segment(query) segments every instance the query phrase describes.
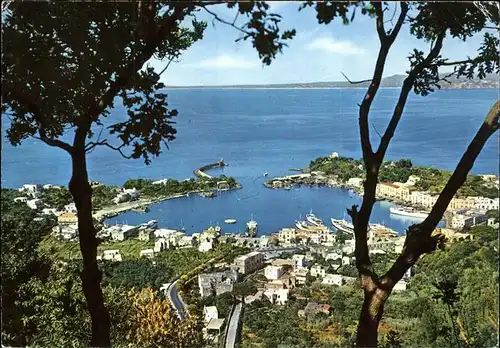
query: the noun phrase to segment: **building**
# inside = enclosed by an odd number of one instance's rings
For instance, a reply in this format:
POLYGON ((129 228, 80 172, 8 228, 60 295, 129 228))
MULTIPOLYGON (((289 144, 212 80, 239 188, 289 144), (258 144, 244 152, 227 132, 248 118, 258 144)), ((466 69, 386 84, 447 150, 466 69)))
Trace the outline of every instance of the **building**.
POLYGON ((34 210, 38 210, 43 208, 44 204, 42 200, 40 199, 35 199, 37 198, 29 200, 26 203, 28 207, 34 210))
POLYGON ((307 268, 308 266, 308 262, 305 255, 299 254, 294 254, 291 259, 295 261, 295 268, 307 268))
POLYGON ((119 252, 119 250, 105 250, 103 253, 102 258, 103 260, 107 260, 115 262, 119 262, 122 261, 122 258, 119 252))
POLYGON ((295 288, 296 284, 296 280, 295 276, 288 274, 284 274, 278 279, 272 280, 264 285, 265 289, 291 289, 295 288))
POLYGON ((233 284, 238 281, 238 273, 234 270, 227 270, 229 271, 210 273, 203 273, 198 275, 198 285, 201 297, 209 296, 215 292, 218 295, 227 292, 231 292, 233 288, 233 284))
POLYGON ((323 279, 322 282, 322 284, 329 285, 334 285, 341 286, 343 283, 342 275, 336 274, 326 274, 323 279))
POLYGON ((408 201, 413 205, 421 206, 425 208, 431 208, 436 203, 438 196, 439 195, 431 195, 430 193, 421 191, 412 191, 409 197, 408 201))
POLYGON ((198 247, 198 251, 203 252, 207 252, 213 249, 213 242, 211 241, 203 241, 205 242, 201 242, 198 247))
POLYGON ((310 274, 309 270, 306 268, 297 268, 293 273, 294 277, 295 275, 296 283, 300 285, 301 285, 306 283, 310 274))
POLYGON ((53 208, 45 208, 43 209, 42 210, 42 214, 47 215, 53 215, 55 216, 57 212, 57 210, 53 208))
POLYGON ((177 231, 178 230, 168 229, 156 229, 154 232, 154 237, 157 238, 167 238, 172 234, 176 233, 177 231))
POLYGON ((284 243, 295 243, 296 237, 296 229, 294 228, 284 228, 279 231, 278 239, 279 237, 279 242, 284 243))
POLYGON ((288 301, 289 289, 275 289, 277 290, 272 289, 268 289, 263 292, 263 293, 269 300, 272 304, 283 305, 288 301))
POLYGON ((316 264, 311 267, 310 272, 312 277, 324 277, 326 274, 326 267, 323 266, 319 264, 316 264))
POLYGON ((154 258, 154 250, 152 249, 145 249, 140 251, 140 257, 154 258))
POLYGON ((329 305, 325 304, 320 304, 313 302, 309 302, 303 310, 299 310, 297 314, 302 317, 307 316, 316 315, 314 314, 323 313, 329 315, 330 307, 329 305))
POLYGON ((276 280, 280 278, 283 274, 284 272, 283 267, 270 265, 271 266, 267 266, 264 270, 264 273, 265 277, 269 280, 276 280))
POLYGON ((404 291, 407 289, 407 284, 406 280, 402 279, 396 283, 393 288, 394 293, 395 292, 404 291))
POLYGON ((142 241, 150 241, 152 236, 153 236, 153 231, 155 230, 148 228, 139 228, 138 231, 138 239, 142 241))
POLYGON ((341 253, 333 252, 325 255, 325 260, 337 260, 342 259, 342 255, 341 253))
POLYGON ((347 180, 347 185, 354 187, 362 187, 363 185, 363 181, 365 181, 361 178, 351 178, 347 180))
POLYGON ((23 203, 27 203, 29 199, 27 198, 29 197, 16 197, 18 198, 14 198, 14 202, 23 203))
POLYGON ((342 262, 342 266, 346 265, 350 265, 350 257, 348 256, 343 256, 342 259, 341 264, 342 262))
POLYGON ((123 241, 130 238, 137 236, 138 232, 138 226, 122 225, 114 225, 109 228, 108 231, 110 234, 112 240, 115 241, 123 241))
POLYGON ((263 267, 264 263, 264 256, 262 253, 254 251, 242 256, 237 257, 234 261, 234 265, 238 268, 238 272, 245 275, 263 267))
POLYGON ((211 319, 218 319, 218 310, 216 306, 204 306, 203 312, 204 314, 204 320, 207 324, 211 319))
POLYGON ((24 184, 19 190, 19 191, 28 193, 30 195, 39 193, 43 190, 42 185, 38 184, 24 184))
POLYGON ((395 182, 396 183, 382 182, 376 185, 376 194, 380 196, 396 199, 403 201, 409 201, 410 196, 413 191, 415 191, 415 187, 411 186, 407 186, 406 184, 395 182))
POLYGON ((339 157, 339 154, 337 152, 333 152, 328 156, 330 159, 334 159, 339 157))
POLYGON ((474 208, 485 211, 491 210, 495 210, 498 211, 499 209, 499 198, 494 198, 494 199, 483 197, 474 197, 475 201, 474 208))
POLYGON ((487 215, 478 212, 467 210, 462 210, 455 212, 452 218, 451 223, 451 228, 458 229, 456 230, 461 230, 465 228, 469 228, 481 224, 486 223, 488 219, 487 215))
POLYGON ((161 252, 161 251, 170 249, 170 245, 169 241, 164 238, 161 238, 157 240, 156 239, 153 251, 156 252, 161 252))

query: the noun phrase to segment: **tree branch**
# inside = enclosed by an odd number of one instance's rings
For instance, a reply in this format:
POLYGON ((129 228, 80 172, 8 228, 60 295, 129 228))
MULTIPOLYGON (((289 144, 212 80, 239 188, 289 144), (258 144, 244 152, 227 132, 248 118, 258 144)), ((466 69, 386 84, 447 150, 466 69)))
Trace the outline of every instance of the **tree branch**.
POLYGON ((432 252, 436 247, 442 237, 438 235, 432 238, 432 233, 441 219, 451 201, 460 187, 465 183, 468 174, 472 168, 474 163, 487 141, 500 127, 500 101, 497 101, 491 108, 481 126, 465 151, 453 173, 438 198, 427 218, 420 224, 410 226, 402 252, 389 270, 381 279, 381 285, 391 290, 395 283, 400 280, 408 269, 413 266, 420 256, 425 253, 432 252))
POLYGON ((403 83, 398 101, 390 121, 383 135, 377 150, 380 160, 380 164, 384 157, 390 142, 401 118, 407 99, 408 95, 411 90, 414 83, 419 74, 438 56, 442 48, 445 32, 442 32, 437 38, 434 46, 424 60, 417 64, 405 79, 403 83))
POLYGON ((60 148, 66 151, 71 155, 73 151, 73 147, 69 144, 63 141, 56 139, 50 138, 46 133, 46 126, 44 120, 44 116, 41 110, 35 102, 31 98, 20 92, 15 90, 12 90, 7 87, 3 86, 2 93, 10 93, 12 97, 16 99, 20 103, 26 106, 38 125, 38 132, 40 136, 39 139, 46 143, 47 145, 60 148))
POLYGON ((347 81, 351 84, 359 84, 367 82, 371 82, 372 80, 373 79, 368 79, 356 81, 351 81, 342 71, 341 73, 347 81))
POLYGON ((219 21, 219 22, 230 26, 245 34, 248 34, 248 32, 243 29, 242 28, 235 25, 235 20, 236 22, 237 14, 233 22, 228 22, 230 21, 225 20, 220 17, 214 12, 208 9, 207 8, 205 5, 200 5, 206 12, 213 16, 215 20, 219 21))

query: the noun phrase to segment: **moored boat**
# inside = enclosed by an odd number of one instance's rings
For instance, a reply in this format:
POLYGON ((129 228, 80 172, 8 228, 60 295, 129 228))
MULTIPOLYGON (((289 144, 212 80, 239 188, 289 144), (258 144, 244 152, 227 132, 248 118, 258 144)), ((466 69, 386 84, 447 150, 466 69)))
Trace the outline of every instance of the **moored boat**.
POLYGON ((348 233, 354 233, 354 228, 353 224, 349 222, 344 219, 340 220, 341 219, 335 219, 331 218, 331 222, 333 226, 334 227, 338 230, 348 233))
POLYGON ((392 207, 389 209, 391 214, 405 216, 421 219, 426 219, 429 213, 424 211, 420 211, 411 207, 392 207))
POLYGON ((223 221, 227 224, 235 224, 237 220, 236 219, 228 218, 230 219, 226 219, 223 221))
POLYGON ((306 220, 310 223, 316 226, 321 226, 323 225, 323 221, 320 218, 316 217, 312 212, 308 214, 306 214, 306 220))

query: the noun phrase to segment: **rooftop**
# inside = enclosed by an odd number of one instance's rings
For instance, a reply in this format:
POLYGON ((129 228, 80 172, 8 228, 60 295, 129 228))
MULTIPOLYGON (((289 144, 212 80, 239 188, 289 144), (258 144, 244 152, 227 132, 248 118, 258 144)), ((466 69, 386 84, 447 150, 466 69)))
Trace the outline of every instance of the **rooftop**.
POLYGON ((210 330, 220 330, 222 327, 224 323, 224 318, 220 319, 211 319, 207 325, 207 329, 210 330))

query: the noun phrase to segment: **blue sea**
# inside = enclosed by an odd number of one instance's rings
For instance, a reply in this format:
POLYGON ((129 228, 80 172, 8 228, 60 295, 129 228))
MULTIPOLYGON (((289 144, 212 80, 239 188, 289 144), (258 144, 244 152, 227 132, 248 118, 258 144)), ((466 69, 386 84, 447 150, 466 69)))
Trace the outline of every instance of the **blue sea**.
MULTIPOLYGON (((128 212, 111 219, 110 223, 122 222, 135 225, 155 218, 162 227, 176 228, 185 227, 189 233, 198 232, 212 224, 219 224, 225 232, 244 232, 246 222, 252 217, 258 222, 260 235, 278 231, 282 227, 293 226, 295 221, 311 211, 328 223, 330 217, 343 218, 347 207, 361 203, 360 197, 345 190, 333 188, 298 188, 288 191, 267 189, 262 185, 268 178, 289 174, 289 168, 305 168, 312 159, 335 152, 358 159, 361 155, 357 122, 359 104, 365 91, 361 89, 299 89, 277 90, 198 89, 169 91, 169 107, 179 109, 176 126, 178 138, 148 167, 140 160, 128 160, 106 148, 98 148, 88 156, 89 178, 107 184, 120 185, 130 178, 150 178, 155 180, 168 177, 180 180, 192 177, 193 169, 223 158, 230 166, 212 172, 233 176, 243 185, 243 189, 223 193, 212 200, 194 195, 153 205, 149 213, 128 212), (238 223, 232 225, 223 224, 225 218, 236 218, 238 223)), ((411 95, 399 126, 387 154, 386 159, 410 158, 414 164, 452 170, 498 95, 497 90, 442 90, 425 97, 411 95)), ((25 183, 67 185, 71 174, 70 157, 64 152, 32 139, 26 140, 21 146, 11 147, 5 136, 9 120, 2 114, 2 187, 18 187, 25 183)), ((371 137, 375 147, 389 120, 398 96, 399 89, 382 89, 377 96, 371 112, 371 137)), ((476 162, 472 172, 498 174, 498 133, 489 141, 476 162)), ((383 223, 401 233, 415 221, 389 216, 390 202, 377 202, 370 222, 383 223)), ((126 117, 125 109, 118 105, 105 122, 110 124, 126 117)))

